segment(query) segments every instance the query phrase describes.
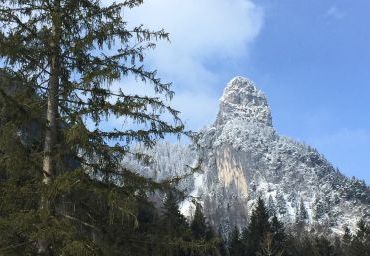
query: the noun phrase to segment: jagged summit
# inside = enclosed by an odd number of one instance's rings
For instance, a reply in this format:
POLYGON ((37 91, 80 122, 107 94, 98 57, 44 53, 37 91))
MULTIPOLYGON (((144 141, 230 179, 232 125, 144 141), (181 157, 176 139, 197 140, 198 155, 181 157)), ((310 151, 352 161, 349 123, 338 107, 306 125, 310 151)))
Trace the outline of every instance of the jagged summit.
POLYGON ((223 95, 220 100, 220 109, 216 123, 221 124, 225 123, 229 120, 242 119, 246 121, 259 123, 268 126, 272 126, 272 117, 270 108, 268 104, 267 98, 263 92, 257 88, 253 82, 247 78, 239 76, 237 76, 230 81, 226 87, 223 95))
POLYGON ((210 223, 225 235, 236 226, 243 228, 248 224, 251 212, 259 197, 263 198, 272 212, 290 228, 300 223, 308 230, 341 234, 345 225, 354 231, 357 223, 362 217, 370 224, 370 189, 365 183, 355 179, 349 179, 336 170, 316 149, 279 135, 272 126, 271 113, 266 96, 259 90, 251 80, 241 77, 236 77, 229 82, 221 98, 220 109, 216 122, 199 132, 196 145, 179 145, 161 144, 152 149, 155 161, 150 167, 139 166, 132 168, 143 174, 151 173, 154 179, 161 180, 165 178, 186 176, 179 186, 183 190, 189 192, 191 196, 190 201, 184 201, 181 206, 182 212, 188 216, 192 216, 192 198, 198 198, 203 205, 205 213, 210 223), (189 176, 189 166, 197 166, 203 172, 189 176))

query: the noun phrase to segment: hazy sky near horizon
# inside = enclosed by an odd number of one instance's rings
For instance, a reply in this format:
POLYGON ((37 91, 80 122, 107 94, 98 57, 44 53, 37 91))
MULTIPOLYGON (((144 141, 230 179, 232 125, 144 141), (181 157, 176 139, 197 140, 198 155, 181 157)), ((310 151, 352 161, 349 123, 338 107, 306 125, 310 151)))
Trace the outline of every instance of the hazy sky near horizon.
POLYGON ((158 69, 160 76, 174 83, 175 97, 172 104, 182 112, 182 118, 190 129, 197 130, 214 122, 218 109, 218 101, 227 82, 236 75, 250 77, 267 96, 272 109, 274 126, 280 134, 285 135, 314 146, 347 176, 356 176, 370 184, 370 46, 370 17, 368 13, 370 0, 323 0, 307 1, 283 0, 147 0, 142 7, 127 13, 130 20, 150 25, 151 29, 164 28, 171 34, 171 43, 160 43, 155 51, 148 53, 147 60, 149 65, 158 69))

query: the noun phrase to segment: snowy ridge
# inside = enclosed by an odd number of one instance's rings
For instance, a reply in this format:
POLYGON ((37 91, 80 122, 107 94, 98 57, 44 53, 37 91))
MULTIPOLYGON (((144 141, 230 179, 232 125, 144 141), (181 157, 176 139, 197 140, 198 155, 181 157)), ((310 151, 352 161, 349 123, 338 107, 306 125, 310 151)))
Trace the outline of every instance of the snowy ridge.
MULTIPOLYGON (((210 222, 224 234, 236 225, 242 227, 247 225, 250 214, 258 197, 262 196, 271 210, 275 209, 276 214, 289 226, 299 222, 305 224, 307 229, 314 229, 318 232, 328 232, 341 233, 345 225, 353 230, 361 217, 370 222, 370 190, 365 183, 356 179, 350 179, 344 176, 337 170, 315 149, 286 137, 279 136, 273 128, 271 111, 265 95, 250 80, 237 76, 228 84, 220 101, 220 111, 214 124, 200 132, 197 146, 176 145, 161 143, 153 150, 155 163, 148 167, 132 166, 141 173, 148 173, 157 179, 188 173, 187 165, 194 165, 194 161, 200 161, 203 174, 197 174, 184 180, 180 186, 203 203, 206 214, 210 222)), ((191 202, 184 202, 181 207, 182 211, 190 217, 192 213, 191 202)))

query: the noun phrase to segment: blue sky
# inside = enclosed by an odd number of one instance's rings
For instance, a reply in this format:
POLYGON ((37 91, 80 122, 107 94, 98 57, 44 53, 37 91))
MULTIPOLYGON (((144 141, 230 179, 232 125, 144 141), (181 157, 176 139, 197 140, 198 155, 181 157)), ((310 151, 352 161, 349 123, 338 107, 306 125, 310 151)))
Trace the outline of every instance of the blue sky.
POLYGON ((281 1, 264 1, 258 2, 265 8, 264 25, 252 48, 248 67, 244 68, 242 72, 252 77, 268 95, 273 112, 275 126, 280 133, 306 142, 316 147, 336 166, 347 175, 353 175, 365 180, 370 184, 370 98, 370 31, 368 27, 370 20, 368 13, 370 6, 370 1, 362 0, 350 1, 346 0, 326 1, 281 1))
POLYGON ((171 44, 161 42, 155 51, 147 55, 148 64, 159 69, 160 75, 169 81, 173 81, 176 94, 173 105, 183 112, 182 116, 189 128, 196 130, 213 122, 218 110, 218 101, 227 82, 236 75, 248 76, 267 94, 272 109, 274 126, 280 134, 297 139, 315 147, 347 176, 355 176, 370 183, 370 31, 368 27, 370 23, 370 0, 315 0, 310 1, 284 0, 153 0, 145 2, 144 6, 128 14, 130 20, 146 24, 150 24, 152 28, 165 28, 171 35, 171 44))

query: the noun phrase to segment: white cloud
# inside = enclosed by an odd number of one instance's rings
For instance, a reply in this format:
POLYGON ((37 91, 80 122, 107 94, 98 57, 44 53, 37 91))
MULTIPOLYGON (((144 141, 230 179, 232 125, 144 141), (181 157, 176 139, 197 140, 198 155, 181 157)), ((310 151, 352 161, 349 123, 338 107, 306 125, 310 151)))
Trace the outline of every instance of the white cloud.
POLYGON ((164 29, 170 33, 171 43, 165 42, 159 42, 157 47, 154 51, 147 54, 147 63, 159 70, 160 77, 173 82, 176 94, 172 104, 183 113, 182 117, 187 123, 191 129, 198 129, 214 118, 218 108, 219 93, 215 90, 215 86, 224 86, 220 83, 230 78, 222 78, 219 71, 229 69, 226 63, 232 63, 238 60, 247 58, 249 49, 254 40, 258 35, 261 29, 263 21, 263 10, 250 0, 146 0, 142 6, 126 12, 125 15, 131 24, 143 24, 152 29, 164 29), (209 68, 210 64, 214 67, 209 68))

